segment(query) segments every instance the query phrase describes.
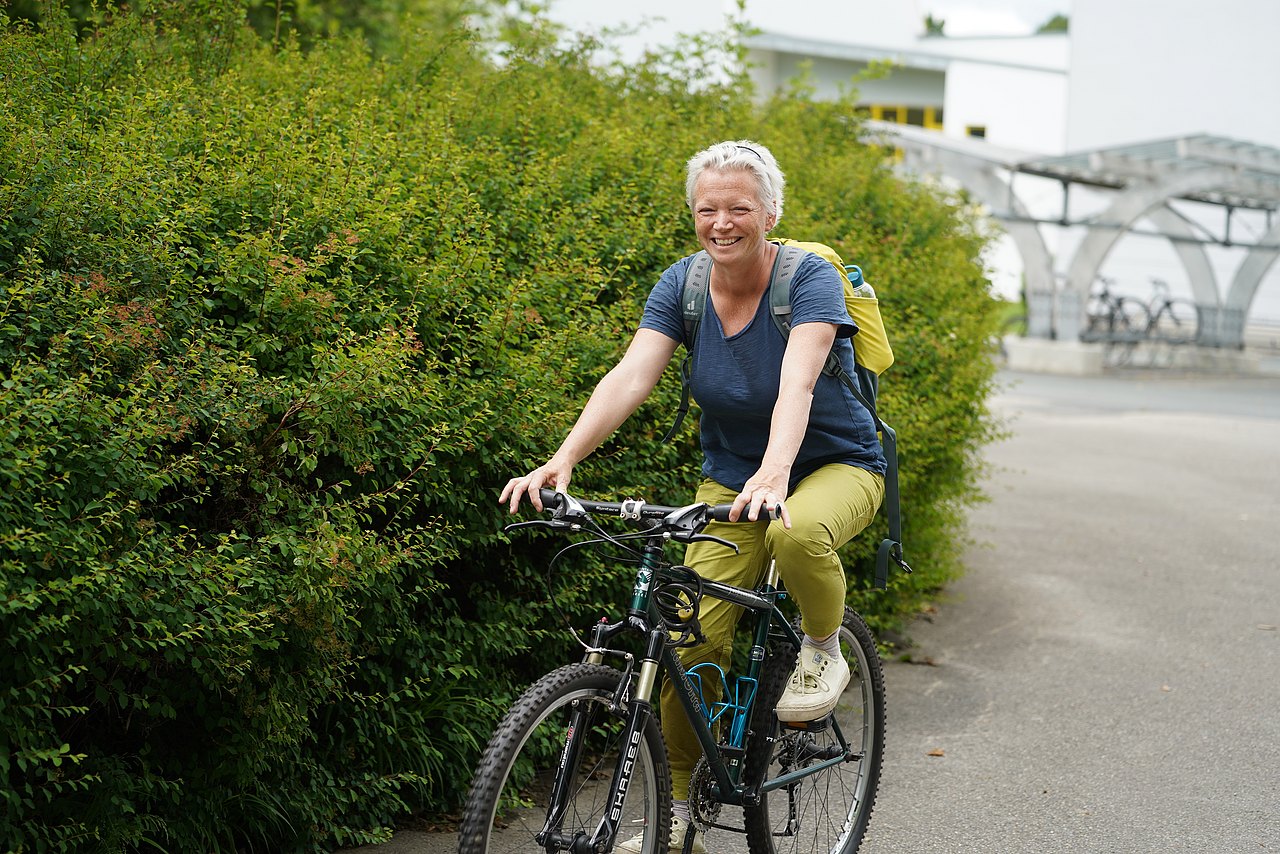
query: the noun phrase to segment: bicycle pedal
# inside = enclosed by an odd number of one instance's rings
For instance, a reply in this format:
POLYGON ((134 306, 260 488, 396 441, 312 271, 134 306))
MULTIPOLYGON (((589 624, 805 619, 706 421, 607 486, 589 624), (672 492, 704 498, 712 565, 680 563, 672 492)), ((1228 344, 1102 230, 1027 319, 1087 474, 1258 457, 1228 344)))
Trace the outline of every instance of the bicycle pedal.
POLYGON ((810 732, 823 731, 829 728, 833 722, 834 718, 834 711, 820 718, 810 721, 779 721, 781 727, 783 728, 810 732))

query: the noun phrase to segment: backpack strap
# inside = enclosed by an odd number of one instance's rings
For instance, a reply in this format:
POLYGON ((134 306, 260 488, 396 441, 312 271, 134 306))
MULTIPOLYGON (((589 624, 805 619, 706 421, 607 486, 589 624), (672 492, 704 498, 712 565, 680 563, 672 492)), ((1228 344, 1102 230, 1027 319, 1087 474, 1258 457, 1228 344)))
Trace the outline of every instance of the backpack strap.
MULTIPOLYGON (((780 245, 779 250, 770 284, 770 314, 784 339, 789 339, 792 309, 790 302, 790 286, 801 260, 808 252, 798 246, 788 245, 780 245)), ((844 372, 833 346, 822 372, 837 378, 844 372)), ((873 403, 869 403, 865 395, 854 389, 857 399, 875 416, 875 408, 873 403)), ((873 398, 875 385, 868 387, 873 398)))
MULTIPOLYGON (((886 589, 890 558, 907 573, 913 572, 903 555, 898 467, 895 431, 879 418, 875 402, 878 380, 873 372, 855 362, 855 376, 851 377, 844 369, 833 347, 822 372, 839 379, 867 410, 881 439, 882 449, 886 459, 884 507, 888 521, 889 537, 882 541, 877 553, 875 576, 875 586, 879 589, 886 589)), ((784 338, 788 338, 791 325, 790 284, 806 251, 796 246, 780 246, 770 285, 770 313, 784 338)), ((856 349, 856 335, 853 343, 856 349)))
POLYGON ((790 286, 800 264, 807 252, 798 246, 778 245, 778 251, 769 284, 770 315, 785 340, 789 338, 791 325, 790 321, 792 310, 790 302, 790 286))
POLYGON ((685 337, 684 341, 686 353, 680 367, 681 387, 681 399, 675 420, 662 439, 663 443, 669 442, 679 429, 688 412, 690 403, 691 361, 697 335, 704 313, 709 291, 711 258, 704 249, 695 254, 687 271, 681 295, 681 306, 685 337))
POLYGON ((887 516, 889 537, 882 541, 877 553, 875 575, 875 587, 884 590, 887 586, 890 558, 907 574, 913 571, 903 556, 898 463, 896 444, 896 432, 879 418, 874 401, 874 390, 870 398, 859 388, 860 380, 868 389, 874 389, 874 374, 861 366, 855 366, 856 378, 850 376, 832 355, 825 370, 832 369, 831 373, 845 385, 853 395, 869 412, 876 430, 880 435, 882 450, 886 460, 884 508, 887 516))
POLYGON ((704 249, 695 254, 687 271, 682 296, 682 313, 686 338, 685 343, 687 352, 692 350, 705 311, 705 307, 709 292, 709 283, 712 264, 711 258, 704 249))

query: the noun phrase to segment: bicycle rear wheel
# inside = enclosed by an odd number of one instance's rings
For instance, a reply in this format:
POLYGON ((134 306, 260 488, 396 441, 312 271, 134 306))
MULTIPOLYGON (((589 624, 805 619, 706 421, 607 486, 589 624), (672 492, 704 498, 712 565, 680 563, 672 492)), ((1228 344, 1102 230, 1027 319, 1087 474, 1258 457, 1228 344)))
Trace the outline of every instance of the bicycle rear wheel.
POLYGON ((1185 344, 1193 342, 1197 338, 1198 328, 1198 310, 1193 302, 1183 299, 1170 299, 1163 305, 1155 316, 1153 323, 1155 337, 1170 344, 1185 344))
POLYGON ((506 854, 510 852, 548 852, 590 839, 604 817, 616 810, 622 824, 616 839, 617 844, 643 833, 642 854, 666 854, 670 820, 670 777, 664 742, 655 718, 650 717, 634 747, 632 778, 623 803, 614 805, 609 791, 614 769, 628 759, 628 747, 622 743, 629 707, 629 696, 619 708, 612 705, 623 675, 612 667, 574 663, 555 670, 534 683, 514 704, 486 746, 471 785, 459 833, 459 854, 506 854), (558 846, 542 839, 551 793, 559 771, 565 775, 568 797, 562 818, 551 829, 560 839, 558 846), (561 761, 571 753, 577 760, 560 770, 561 761), (575 731, 571 720, 576 712, 585 713, 575 731), (566 751, 567 739, 577 738, 574 751, 566 751))
MULTIPOLYGON (((743 808, 750 854, 852 854, 857 851, 868 828, 874 806, 883 756, 885 732, 885 704, 883 672, 872 634, 858 614, 848 607, 839 633, 841 650, 850 666, 851 680, 834 712, 846 741, 844 761, 765 794, 758 806, 743 808)), ((748 780, 759 779, 760 763, 766 763, 767 780, 802 769, 842 750, 833 729, 799 730, 780 726, 773 709, 794 666, 796 649, 787 643, 771 651, 760 686, 744 770, 748 780)))

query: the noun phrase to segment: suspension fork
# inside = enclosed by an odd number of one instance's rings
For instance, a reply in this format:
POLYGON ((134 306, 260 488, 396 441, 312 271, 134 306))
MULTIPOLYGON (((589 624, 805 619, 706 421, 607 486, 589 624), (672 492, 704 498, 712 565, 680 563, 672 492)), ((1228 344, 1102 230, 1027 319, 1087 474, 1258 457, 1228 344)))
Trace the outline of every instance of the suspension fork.
MULTIPOLYGON (((663 642, 661 631, 656 630, 651 633, 650 648, 640 665, 634 691, 628 691, 625 684, 620 684, 610 703, 625 703, 627 719, 620 742, 620 755, 608 789, 608 809, 594 833, 590 844, 594 850, 606 850, 612 846, 620 827, 623 806, 634 771, 645 729, 654 712, 650 698, 656 678, 657 668, 654 646, 660 649, 663 642)), ((567 851, 576 849, 575 839, 564 837, 560 829, 575 785, 574 771, 582 758, 583 742, 592 725, 590 710, 594 703, 576 702, 570 716, 564 744, 549 800, 547 817, 542 830, 537 836, 537 843, 548 851, 567 851)), ((623 676, 624 683, 630 678, 623 676)))
POLYGON ((589 704, 576 700, 570 715, 564 743, 557 772, 554 777, 552 789, 549 799, 547 816, 541 832, 536 837, 538 844, 548 851, 571 849, 573 840, 564 839, 560 829, 569 801, 569 795, 574 784, 573 769, 577 768, 581 757, 583 736, 590 726, 589 704))
POLYGON ((609 807, 596 830, 591 842, 593 851, 611 850, 620 828, 623 806, 635 767, 645 729, 653 715, 652 694, 656 679, 661 652, 665 647, 665 632, 659 627, 649 632, 647 649, 640 665, 628 712, 628 719, 622 742, 623 748, 608 791, 609 807))
MULTIPOLYGON (((619 830, 624 802, 633 775, 645 728, 653 715, 652 696, 667 635, 662 628, 649 628, 646 618, 652 579, 662 556, 662 546, 651 544, 645 548, 633 591, 633 600, 626 619, 616 624, 599 623, 593 628, 591 650, 586 657, 587 663, 603 663, 603 649, 614 635, 629 630, 647 631, 648 641, 646 651, 637 672, 633 690, 627 691, 633 669, 629 665, 610 703, 626 705, 627 721, 621 741, 622 751, 608 790, 608 807, 590 842, 592 849, 598 851, 611 849, 619 830)), ((560 829, 574 783, 572 771, 581 759, 582 740, 590 724, 586 703, 579 703, 572 712, 559 767, 553 785, 546 822, 536 841, 549 851, 577 849, 577 840, 565 839, 560 829)))

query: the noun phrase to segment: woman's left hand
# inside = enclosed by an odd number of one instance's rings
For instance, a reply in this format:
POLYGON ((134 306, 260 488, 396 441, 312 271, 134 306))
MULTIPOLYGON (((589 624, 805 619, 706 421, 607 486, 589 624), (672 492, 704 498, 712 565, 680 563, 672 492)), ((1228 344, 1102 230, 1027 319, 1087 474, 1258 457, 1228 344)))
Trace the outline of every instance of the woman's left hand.
POLYGON ((788 493, 787 489, 788 479, 785 473, 766 472, 762 469, 750 478, 735 500, 729 515, 730 520, 737 521, 745 509, 748 521, 758 521, 762 508, 775 518, 780 518, 785 528, 791 528, 791 521, 785 502, 788 493))

